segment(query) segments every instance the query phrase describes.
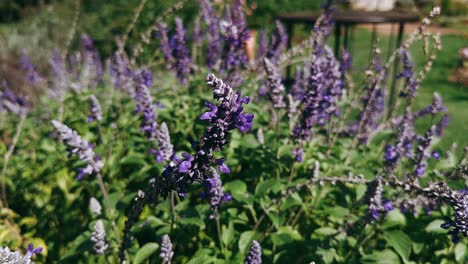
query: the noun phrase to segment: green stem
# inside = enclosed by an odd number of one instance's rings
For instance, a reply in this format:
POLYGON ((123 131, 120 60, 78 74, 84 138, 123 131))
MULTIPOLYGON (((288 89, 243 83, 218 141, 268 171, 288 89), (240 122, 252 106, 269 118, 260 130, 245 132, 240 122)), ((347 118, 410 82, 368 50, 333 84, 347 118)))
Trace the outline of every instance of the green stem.
POLYGON ((225 256, 225 252, 224 247, 222 240, 222 234, 219 216, 218 210, 216 209, 214 216, 215 218, 217 231, 218 237, 219 242, 222 255, 225 256))
POLYGON ((176 220, 175 202, 175 193, 173 190, 171 193, 171 225, 171 230, 174 230, 176 226, 175 224, 176 220))
POLYGON ((27 116, 27 113, 25 113, 21 114, 21 115, 19 123, 17 125, 15 134, 11 145, 10 145, 8 150, 4 156, 3 169, 2 167, 1 176, 1 190, 2 198, 0 201, 0 206, 2 209, 5 205, 5 207, 8 208, 8 204, 6 192, 6 183, 5 185, 6 177, 7 167, 9 160, 12 155, 20 136, 25 121, 27 116))

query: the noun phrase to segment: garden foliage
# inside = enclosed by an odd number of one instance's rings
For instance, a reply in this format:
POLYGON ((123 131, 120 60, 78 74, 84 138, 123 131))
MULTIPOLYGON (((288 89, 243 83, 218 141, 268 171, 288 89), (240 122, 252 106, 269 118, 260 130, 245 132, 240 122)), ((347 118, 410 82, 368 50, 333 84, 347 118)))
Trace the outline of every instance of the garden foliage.
POLYGON ((441 10, 435 7, 416 30, 392 55, 387 62, 382 60, 378 47, 373 49, 373 58, 360 81, 353 80, 348 72, 352 65, 351 55, 345 49, 336 56, 326 44, 333 27, 333 6, 326 6, 308 38, 290 49, 286 45, 288 37, 278 21, 273 31, 260 33, 255 56, 245 50, 251 35, 240 0, 234 0, 232 4, 214 5, 210 0, 198 0, 199 12, 193 22, 176 17, 184 2, 169 9, 138 39, 126 43, 128 35, 117 37, 116 52, 108 58, 101 57, 92 39, 85 34, 79 35, 80 49, 51 51, 48 72, 38 71, 25 51, 19 62, 29 89, 41 89, 45 92, 37 103, 11 90, 7 81, 3 81, 0 97, 2 142, 0 150, 4 157, 1 170, 0 260, 10 263, 48 262, 73 263, 243 263, 406 263, 416 262, 466 263, 468 256, 466 241, 468 234, 468 148, 465 157, 456 157, 453 150, 440 150, 437 144, 449 119, 441 96, 436 94, 426 108, 416 109, 413 104, 422 80, 429 71, 441 44, 438 36, 426 31, 426 27, 441 10), (419 40, 424 43, 425 66, 415 66, 408 48, 419 40), (421 135, 414 130, 415 121, 429 116, 433 124, 421 135), (393 73, 404 81, 404 86, 395 93, 387 83, 393 73), (286 80, 283 71, 289 65, 296 68, 293 80, 286 80), (139 57, 148 47, 156 50, 151 59, 139 57), (398 73, 389 71, 395 60, 399 63, 398 73))

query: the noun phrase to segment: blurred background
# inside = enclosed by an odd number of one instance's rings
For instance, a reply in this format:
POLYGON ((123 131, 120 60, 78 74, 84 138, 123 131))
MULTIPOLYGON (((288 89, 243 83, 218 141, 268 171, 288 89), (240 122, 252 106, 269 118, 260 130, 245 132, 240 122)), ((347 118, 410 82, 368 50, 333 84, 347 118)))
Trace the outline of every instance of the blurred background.
MULTIPOLYGON (((131 0, 0 0, 0 81, 7 80, 10 88, 25 94, 33 101, 41 91, 28 89, 19 61, 21 53, 28 54, 38 71, 47 76, 48 62, 53 50, 75 49, 79 47, 79 35, 84 32, 91 37, 103 58, 107 57, 116 50, 116 39, 125 29, 130 22, 140 1, 131 0), (74 19, 78 12, 78 17, 75 37, 69 44, 67 38, 74 19)), ((434 5, 440 5, 443 13, 430 27, 431 31, 441 33, 443 49, 434 63, 432 71, 424 81, 420 96, 416 106, 420 107, 425 105, 435 91, 441 93, 454 120, 467 120, 468 106, 468 16, 468 0, 353 0, 341 1, 340 8, 344 10, 387 11, 410 12, 418 14, 427 14, 434 5)), ((262 30, 271 31, 279 15, 302 11, 318 11, 324 1, 318 0, 246 0, 244 6, 247 17, 249 29, 253 32, 262 30)), ((353 27, 352 34, 353 72, 360 77, 368 62, 373 45, 379 45, 383 54, 388 54, 388 50, 393 50, 396 46, 389 45, 395 37, 395 29, 389 24, 380 24, 376 26, 360 25, 353 27)), ((128 39, 127 46, 131 47, 140 40, 140 35, 153 23, 155 18, 177 2, 176 0, 149 0, 146 4, 128 39)), ((468 121, 461 124, 451 124, 448 130, 449 136, 445 137, 447 147, 454 141, 467 145, 468 121)), ((197 1, 189 0, 177 14, 185 21, 196 21, 199 13, 197 1)), ((294 27, 291 43, 293 45, 306 38, 314 23, 302 23, 294 27)), ((153 51, 157 49, 157 44, 148 46, 140 58, 141 62, 146 64, 153 59, 153 51)), ((421 45, 415 45, 413 54, 417 65, 422 65, 421 45)), ((415 29, 418 22, 405 24, 405 35, 415 29)), ((186 25, 190 33, 193 29, 194 23, 186 25)), ((229 0, 215 0, 220 6, 229 0)), ((169 26, 173 27, 173 19, 168 17, 169 26)), ((335 42, 332 36, 330 46, 335 42)))

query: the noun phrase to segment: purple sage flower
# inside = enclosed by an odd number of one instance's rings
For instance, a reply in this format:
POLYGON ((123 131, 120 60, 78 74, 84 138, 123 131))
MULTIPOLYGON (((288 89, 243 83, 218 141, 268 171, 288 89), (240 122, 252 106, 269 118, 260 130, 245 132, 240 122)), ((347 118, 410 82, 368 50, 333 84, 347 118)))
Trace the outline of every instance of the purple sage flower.
POLYGON ((431 153, 430 150, 432 139, 436 129, 436 126, 432 126, 425 134, 424 138, 422 138, 416 150, 415 165, 415 169, 413 173, 413 177, 409 178, 415 180, 417 176, 418 177, 419 177, 423 176, 426 171, 427 165, 427 159, 431 157, 431 153))
POLYGON ((274 63, 278 60, 281 54, 286 50, 288 41, 288 37, 285 29, 281 22, 277 20, 276 22, 275 20, 275 29, 272 36, 271 43, 267 52, 267 55, 268 59, 274 63))
POLYGON ((33 86, 37 85, 44 81, 44 78, 40 76, 30 58, 26 52, 27 51, 23 49, 20 58, 20 65, 22 70, 26 73, 26 77, 27 79, 29 84, 33 86))
POLYGON ((174 66, 177 74, 177 78, 178 78, 181 84, 185 85, 188 79, 188 75, 192 72, 191 67, 192 62, 190 56, 188 47, 186 45, 186 31, 183 25, 183 21, 179 18, 175 19, 176 26, 174 40, 173 48, 174 66))
POLYGON ((451 119, 449 115, 447 114, 445 114, 440 121, 436 126, 435 136, 441 137, 442 136, 444 131, 446 127, 450 121, 451 119))
POLYGON ((135 111, 142 114, 143 118, 143 121, 141 125, 141 130, 150 141, 156 140, 156 135, 158 126, 157 119, 156 105, 150 92, 149 87, 152 83, 152 76, 150 72, 144 69, 142 70, 134 76, 135 93, 136 107, 135 111))
POLYGON ((207 26, 207 30, 206 34, 207 40, 207 46, 206 63, 209 69, 215 69, 217 68, 221 58, 222 48, 223 43, 222 42, 220 31, 220 26, 221 22, 212 5, 210 0, 200 0, 198 1, 202 11, 202 16, 207 26))
POLYGON ((93 95, 90 96, 91 109, 90 114, 88 117, 88 122, 99 121, 103 120, 102 119, 102 112, 101 107, 97 98, 93 95))
POLYGON ((230 200, 230 195, 224 192, 222 188, 222 182, 219 175, 216 170, 212 168, 211 171, 212 174, 210 178, 205 179, 202 183, 202 184, 205 188, 205 192, 201 195, 209 200, 210 206, 213 211, 217 211, 219 207, 222 203, 230 200))
POLYGON ((68 149, 70 155, 77 155, 79 159, 88 164, 83 168, 79 169, 78 180, 82 179, 84 175, 90 175, 94 173, 99 173, 103 166, 102 161, 95 154, 89 142, 83 140, 78 134, 78 133, 67 126, 56 120, 52 120, 52 124, 58 133, 60 138, 64 142, 68 149))
POLYGON ((103 222, 102 220, 98 220, 95 225, 92 233, 91 240, 93 243, 93 248, 96 254, 99 255, 103 255, 108 248, 109 246, 107 242, 106 241, 106 233, 103 222))
POLYGON ((285 89, 282 83, 282 78, 275 65, 266 58, 264 58, 264 65, 268 76, 265 82, 265 86, 267 87, 268 93, 273 104, 273 107, 278 108, 282 108, 287 106, 284 101, 284 97, 285 89))
POLYGON ((258 241, 254 240, 252 243, 252 245, 244 261, 244 264, 261 264, 262 262, 262 249, 260 244, 258 241))
POLYGON ((32 255, 36 254, 40 254, 43 250, 43 248, 41 247, 34 248, 33 244, 31 242, 28 246, 28 253, 32 255))
POLYGON ((164 264, 170 264, 174 255, 173 249, 173 245, 171 241, 169 236, 166 233, 164 236, 163 234, 160 250, 160 255, 159 255, 162 260, 164 264))

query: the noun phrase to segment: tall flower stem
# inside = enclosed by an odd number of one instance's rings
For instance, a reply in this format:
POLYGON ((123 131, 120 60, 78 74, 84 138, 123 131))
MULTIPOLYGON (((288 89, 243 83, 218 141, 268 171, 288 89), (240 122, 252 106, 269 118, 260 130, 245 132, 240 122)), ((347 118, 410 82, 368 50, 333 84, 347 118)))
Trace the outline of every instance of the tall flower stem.
POLYGON ((173 190, 171 193, 171 224, 171 230, 175 229, 176 216, 175 205, 175 193, 173 190))
POLYGON ((100 173, 98 172, 96 175, 100 189, 104 198, 104 201, 106 205, 107 209, 108 212, 112 211, 111 209, 110 202, 107 190, 106 190, 103 179, 100 173))
POLYGON ((222 240, 222 234, 220 222, 220 218, 218 210, 216 209, 214 216, 216 224, 217 231, 218 237, 219 242, 222 255, 225 256, 225 252, 224 247, 222 240))
POLYGON ((27 116, 27 112, 21 114, 20 119, 17 125, 15 134, 12 143, 9 147, 8 151, 5 153, 1 175, 1 192, 2 198, 0 202, 0 207, 4 207, 8 208, 8 204, 6 190, 6 183, 5 185, 6 178, 7 166, 10 158, 13 153, 14 150, 18 141, 25 122, 27 116))

